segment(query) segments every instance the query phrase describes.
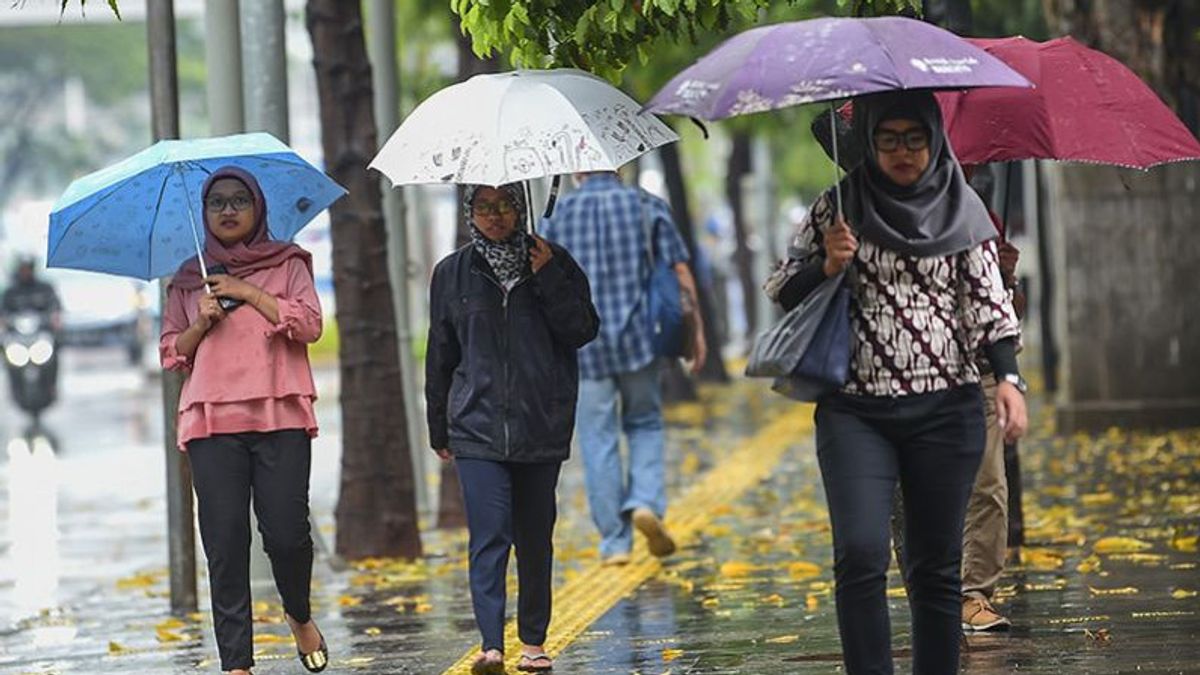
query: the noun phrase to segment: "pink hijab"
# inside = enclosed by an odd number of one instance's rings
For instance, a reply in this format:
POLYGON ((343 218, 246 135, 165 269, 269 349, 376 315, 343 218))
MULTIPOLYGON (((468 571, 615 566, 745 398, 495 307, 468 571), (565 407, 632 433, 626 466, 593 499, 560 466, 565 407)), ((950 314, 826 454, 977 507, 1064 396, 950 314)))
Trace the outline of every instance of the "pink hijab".
MULTIPOLYGON (((224 265, 231 276, 243 278, 256 271, 277 267, 293 257, 302 259, 311 271, 311 255, 296 244, 271 240, 267 226, 267 204, 257 180, 248 172, 236 166, 224 166, 212 173, 204 183, 201 196, 201 204, 205 202, 209 192, 216 181, 228 178, 236 179, 245 185, 252 195, 255 212, 254 228, 248 238, 231 246, 224 245, 209 229, 205 219, 205 242, 204 251, 206 268, 219 264, 224 265)), ((186 291, 202 288, 203 282, 199 262, 193 258, 182 264, 170 284, 186 291)))

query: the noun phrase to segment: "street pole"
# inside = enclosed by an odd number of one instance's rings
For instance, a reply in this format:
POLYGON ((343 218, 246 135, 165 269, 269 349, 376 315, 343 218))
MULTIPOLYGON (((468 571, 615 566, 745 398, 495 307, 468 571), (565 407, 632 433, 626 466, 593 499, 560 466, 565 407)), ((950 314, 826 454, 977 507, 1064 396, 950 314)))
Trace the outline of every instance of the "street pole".
MULTIPOLYGON (((764 279, 770 274, 774 262, 782 257, 778 250, 776 233, 777 229, 777 213, 771 151, 769 143, 765 135, 759 134, 753 138, 751 152, 751 165, 756 178, 754 182, 760 224, 757 246, 754 247, 756 272, 764 279)), ((758 304, 758 314, 762 326, 769 325, 768 317, 772 317, 775 310, 765 293, 756 293, 755 297, 758 304)))
POLYGON ((239 0, 206 0, 204 13, 205 19, 205 56, 207 73, 206 88, 211 136, 239 133, 245 130, 243 105, 241 49, 239 19, 239 0))
MULTIPOLYGON (((407 420, 408 440, 412 457, 417 502, 421 512, 433 510, 433 503, 427 481, 430 453, 423 450, 424 442, 421 430, 424 426, 418 406, 410 304, 410 285, 413 267, 410 261, 404 192, 399 188, 392 188, 389 181, 381 176, 384 214, 388 235, 389 268, 393 293, 402 382, 404 410, 407 420)), ((368 7, 368 52, 372 67, 377 142, 381 146, 399 125, 399 106, 395 4, 393 0, 370 0, 368 7)))
POLYGON ((245 126, 247 131, 266 131, 285 143, 289 141, 286 52, 285 47, 285 15, 283 0, 250 0, 240 5, 240 32, 243 69, 243 86, 245 113, 245 126))
MULTIPOLYGON (((176 446, 176 418, 183 377, 176 372, 164 371, 162 380, 168 523, 170 597, 172 613, 179 614, 195 612, 197 607, 196 568, 192 485, 190 467, 176 446)), ((178 94, 173 0, 148 0, 146 16, 153 137, 155 141, 179 138, 178 94)), ((162 306, 166 307, 166 291, 170 278, 161 281, 160 292, 162 306)))

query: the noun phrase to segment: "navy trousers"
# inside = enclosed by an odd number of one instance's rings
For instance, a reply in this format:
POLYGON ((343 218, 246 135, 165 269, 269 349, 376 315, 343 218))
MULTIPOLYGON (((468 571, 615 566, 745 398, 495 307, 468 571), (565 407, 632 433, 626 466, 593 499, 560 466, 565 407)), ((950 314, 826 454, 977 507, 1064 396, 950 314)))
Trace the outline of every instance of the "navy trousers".
POLYGON ((508 463, 474 459, 455 458, 466 508, 469 534, 469 579, 475 617, 482 636, 482 649, 503 651, 507 568, 510 549, 516 549, 519 592, 518 613, 519 638, 526 645, 541 645, 545 640, 551 613, 551 595, 553 552, 552 536, 556 517, 556 489, 561 463, 508 463))
POLYGON ((905 516, 904 568, 912 616, 913 672, 925 675, 950 675, 958 672, 961 629, 961 580, 962 536, 966 506, 985 445, 984 397, 976 384, 934 393, 893 398, 833 394, 819 401, 816 413, 818 455, 831 518, 835 554, 836 606, 846 672, 850 675, 893 673, 889 616, 886 595, 886 573, 890 560, 889 525, 896 482, 901 486, 905 516))

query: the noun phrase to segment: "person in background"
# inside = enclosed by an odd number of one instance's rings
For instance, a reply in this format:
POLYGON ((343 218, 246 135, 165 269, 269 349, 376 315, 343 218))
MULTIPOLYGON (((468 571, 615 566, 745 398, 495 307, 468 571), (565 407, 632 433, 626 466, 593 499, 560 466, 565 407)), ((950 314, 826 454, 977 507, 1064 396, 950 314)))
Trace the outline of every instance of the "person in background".
POLYGON ((688 253, 666 203, 635 187, 625 186, 614 172, 577 174, 578 188, 560 200, 552 218, 544 222, 544 237, 572 251, 590 280, 601 322, 599 337, 580 352, 580 403, 577 416, 578 438, 584 460, 586 484, 592 518, 601 535, 600 556, 605 565, 621 565, 629 563, 634 527, 646 537, 650 553, 661 558, 673 554, 677 545, 663 523, 667 507, 664 459, 665 434, 660 376, 661 364, 654 351, 646 295, 652 260, 673 266, 683 292, 685 309, 690 315, 692 372, 699 372, 708 352, 697 300, 696 283, 687 265, 688 253), (628 440, 629 460, 623 468, 619 446, 622 431, 628 440))

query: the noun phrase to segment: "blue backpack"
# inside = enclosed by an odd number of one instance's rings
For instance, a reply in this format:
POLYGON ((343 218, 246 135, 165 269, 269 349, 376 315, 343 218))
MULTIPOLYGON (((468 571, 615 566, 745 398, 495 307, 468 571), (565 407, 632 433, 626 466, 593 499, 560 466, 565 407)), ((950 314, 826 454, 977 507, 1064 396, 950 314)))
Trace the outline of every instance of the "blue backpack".
POLYGON ((678 358, 685 355, 684 313, 679 280, 672 265, 656 256, 655 246, 657 221, 648 221, 644 200, 640 201, 644 233, 647 240, 646 251, 649 273, 646 283, 647 311, 652 348, 657 357, 678 358))

